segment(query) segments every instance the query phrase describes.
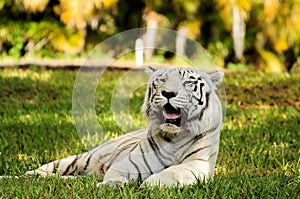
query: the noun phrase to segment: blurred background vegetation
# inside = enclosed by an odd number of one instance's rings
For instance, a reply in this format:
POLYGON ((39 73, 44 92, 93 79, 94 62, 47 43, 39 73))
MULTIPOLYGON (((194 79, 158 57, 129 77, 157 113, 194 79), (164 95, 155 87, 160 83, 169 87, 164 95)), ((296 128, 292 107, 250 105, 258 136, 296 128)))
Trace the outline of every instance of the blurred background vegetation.
MULTIPOLYGON (((300 37, 300 0, 183 0, 96 0, 0 0, 0 59, 41 58, 49 58, 68 59, 84 57, 99 43, 112 35, 129 29, 143 27, 157 27, 173 29, 178 31, 199 42, 208 52, 218 66, 231 69, 247 67, 272 72, 290 71, 294 68, 299 67, 300 37)), ((164 53, 164 59, 169 59, 168 55, 164 53)))

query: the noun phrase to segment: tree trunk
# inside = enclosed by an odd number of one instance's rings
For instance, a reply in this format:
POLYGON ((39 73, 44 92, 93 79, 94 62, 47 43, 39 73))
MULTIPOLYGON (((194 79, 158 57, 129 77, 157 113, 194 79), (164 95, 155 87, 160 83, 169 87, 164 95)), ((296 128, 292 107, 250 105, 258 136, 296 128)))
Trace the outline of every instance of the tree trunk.
POLYGON ((232 33, 234 45, 234 50, 236 59, 240 62, 243 57, 244 44, 245 32, 245 23, 242 16, 241 12, 238 6, 236 4, 233 8, 233 22, 232 33))
POLYGON ((178 31, 179 33, 178 35, 177 33, 176 40, 176 54, 183 56, 185 55, 186 41, 186 36, 188 32, 188 31, 187 27, 183 26, 184 27, 180 27, 178 31))

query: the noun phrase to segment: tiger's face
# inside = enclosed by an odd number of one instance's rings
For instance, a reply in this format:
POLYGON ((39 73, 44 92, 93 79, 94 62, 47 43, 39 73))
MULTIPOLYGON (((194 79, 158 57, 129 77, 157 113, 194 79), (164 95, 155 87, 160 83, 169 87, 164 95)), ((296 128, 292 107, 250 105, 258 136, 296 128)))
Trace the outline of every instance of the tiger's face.
POLYGON ((150 123, 150 127, 157 128, 168 133, 177 132, 181 130, 186 130, 200 125, 206 110, 210 102, 210 96, 215 89, 217 84, 222 83, 223 73, 219 71, 211 74, 204 73, 190 68, 167 68, 154 71, 148 71, 151 75, 150 77, 143 107, 143 111, 150 123))

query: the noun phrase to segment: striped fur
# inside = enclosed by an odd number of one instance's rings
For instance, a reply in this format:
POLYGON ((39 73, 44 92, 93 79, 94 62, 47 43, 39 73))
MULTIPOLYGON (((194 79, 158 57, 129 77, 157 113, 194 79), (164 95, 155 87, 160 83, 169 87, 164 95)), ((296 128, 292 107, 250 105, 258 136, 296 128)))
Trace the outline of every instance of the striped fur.
POLYGON ((38 173, 44 175, 55 173, 65 176, 84 173, 104 173, 104 180, 98 185, 119 185, 128 182, 132 180, 136 180, 144 184, 153 185, 157 184, 170 186, 177 183, 184 184, 192 184, 198 179, 207 179, 213 176, 216 161, 218 152, 219 138, 222 122, 222 111, 220 102, 215 92, 216 86, 222 82, 223 78, 223 73, 219 71, 209 74, 189 68, 170 68, 155 70, 148 68, 147 71, 150 76, 142 110, 149 123, 148 128, 135 131, 116 138, 101 145, 88 152, 48 163, 35 170, 26 172, 27 175, 32 175, 38 173))

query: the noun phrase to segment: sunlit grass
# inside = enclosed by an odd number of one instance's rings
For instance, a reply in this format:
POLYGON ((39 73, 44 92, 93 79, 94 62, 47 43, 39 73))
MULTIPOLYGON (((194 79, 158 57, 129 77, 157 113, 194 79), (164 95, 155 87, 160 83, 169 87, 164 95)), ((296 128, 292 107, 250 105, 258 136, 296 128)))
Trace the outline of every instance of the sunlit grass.
MULTIPOLYGON (((0 179, 0 198, 109 198, 295 198, 299 198, 300 182, 300 146, 299 142, 300 132, 300 74, 289 75, 285 74, 276 75, 245 71, 237 73, 230 73, 225 76, 225 85, 227 97, 227 109, 221 136, 220 147, 215 176, 211 181, 181 188, 177 187, 163 191, 156 188, 152 190, 139 187, 135 182, 115 190, 105 187, 97 188, 96 184, 101 180, 103 176, 83 176, 75 180, 52 177, 47 178, 13 179, 0 179)), ((0 175, 21 175, 29 169, 34 169, 43 164, 53 160, 86 151, 85 147, 78 136, 72 112, 72 91, 77 71, 64 70, 18 69, 2 69, 0 75, 0 175)), ((95 105, 98 121, 105 136, 92 136, 85 138, 94 145, 98 142, 103 142, 124 133, 124 130, 145 126, 145 121, 142 117, 140 112, 146 85, 134 85, 147 76, 141 76, 137 79, 126 80, 127 85, 117 86, 128 71, 106 71, 102 77, 97 88, 95 105), (119 89, 125 100, 129 100, 128 104, 131 120, 123 120, 124 127, 116 121, 112 109, 112 94, 119 89), (124 95, 131 90, 128 96, 124 95)))

